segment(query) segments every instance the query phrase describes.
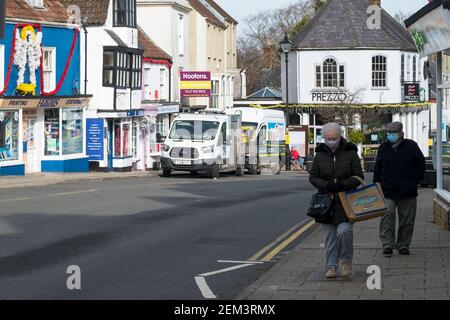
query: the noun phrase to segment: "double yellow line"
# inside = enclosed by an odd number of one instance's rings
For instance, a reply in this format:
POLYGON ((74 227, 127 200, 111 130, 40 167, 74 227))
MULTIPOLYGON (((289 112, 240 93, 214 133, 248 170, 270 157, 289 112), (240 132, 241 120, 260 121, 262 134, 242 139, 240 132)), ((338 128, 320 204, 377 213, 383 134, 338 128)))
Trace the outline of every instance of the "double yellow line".
POLYGON ((257 260, 266 262, 270 261, 278 254, 290 244, 298 238, 315 224, 314 220, 306 224, 300 223, 295 225, 280 236, 272 242, 263 248, 250 258, 247 260, 253 261, 257 261, 257 260), (263 255, 264 257, 260 259, 263 255))

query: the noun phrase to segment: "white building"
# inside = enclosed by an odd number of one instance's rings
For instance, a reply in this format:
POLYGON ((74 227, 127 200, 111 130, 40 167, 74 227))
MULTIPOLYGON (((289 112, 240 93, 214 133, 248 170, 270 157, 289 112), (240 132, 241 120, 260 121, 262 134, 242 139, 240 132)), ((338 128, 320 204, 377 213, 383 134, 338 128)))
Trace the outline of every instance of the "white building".
MULTIPOLYGON (((423 75, 423 65, 426 60, 420 58, 413 39, 402 25, 381 8, 381 28, 370 30, 367 25, 367 9, 378 1, 360 0, 329 0, 309 23, 294 37, 292 49, 289 55, 289 103, 299 105, 296 124, 314 127, 314 142, 306 149, 313 150, 315 143, 321 140, 320 130, 322 122, 310 114, 318 108, 328 106, 350 105, 381 110, 383 109, 392 111, 392 118, 388 120, 401 121, 404 125, 405 137, 417 141, 424 155, 428 155, 429 114, 425 103, 420 105, 420 101, 428 100, 428 84, 423 75), (405 97, 405 88, 406 84, 420 84, 421 92, 413 92, 418 97, 405 97)), ((286 101, 285 63, 283 57, 282 76, 283 100, 286 101)), ((380 144, 379 140, 373 144, 380 144)))
POLYGON ((137 0, 137 19, 140 26, 147 35, 163 50, 173 58, 173 65, 171 71, 171 87, 169 101, 180 101, 180 71, 188 71, 189 67, 189 14, 192 9, 187 0, 137 0))
POLYGON ((136 17, 136 0, 98 0, 94 1, 74 0, 62 0, 61 2, 68 7, 74 4, 80 8, 82 22, 86 31, 81 33, 81 65, 87 64, 86 69, 81 71, 81 92, 93 93, 87 112, 87 152, 90 157, 91 169, 100 170, 131 171, 134 165, 140 162, 137 134, 139 130, 139 119, 143 114, 141 107, 142 50, 138 47, 138 33, 136 17))

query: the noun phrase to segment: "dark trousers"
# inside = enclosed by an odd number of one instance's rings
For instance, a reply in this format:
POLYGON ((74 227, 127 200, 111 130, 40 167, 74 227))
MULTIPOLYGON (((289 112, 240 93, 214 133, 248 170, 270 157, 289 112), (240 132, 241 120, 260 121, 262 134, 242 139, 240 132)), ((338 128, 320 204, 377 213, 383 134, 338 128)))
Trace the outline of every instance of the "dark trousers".
POLYGON ((415 221, 417 208, 417 197, 409 197, 411 198, 397 199, 399 200, 385 199, 389 210, 382 219, 380 225, 380 239, 384 248, 398 249, 409 248, 412 241, 415 221), (397 238, 395 233, 396 225, 396 215, 398 212, 399 224, 397 238))

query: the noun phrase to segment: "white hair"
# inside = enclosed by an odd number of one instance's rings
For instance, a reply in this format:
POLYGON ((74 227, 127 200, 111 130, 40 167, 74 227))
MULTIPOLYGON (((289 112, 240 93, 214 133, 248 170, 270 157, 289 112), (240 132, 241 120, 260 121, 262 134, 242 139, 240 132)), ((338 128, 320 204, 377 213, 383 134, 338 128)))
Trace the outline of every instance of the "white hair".
POLYGON ((322 135, 324 138, 326 134, 331 131, 336 132, 337 132, 340 137, 342 133, 341 127, 338 123, 332 122, 329 123, 325 124, 322 129, 322 135))

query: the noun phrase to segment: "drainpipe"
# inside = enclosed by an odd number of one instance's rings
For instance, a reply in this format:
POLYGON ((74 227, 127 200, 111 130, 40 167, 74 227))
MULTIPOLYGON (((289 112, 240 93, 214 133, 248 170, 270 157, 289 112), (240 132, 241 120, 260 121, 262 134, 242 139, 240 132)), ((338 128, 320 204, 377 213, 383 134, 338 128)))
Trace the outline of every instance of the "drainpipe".
POLYGON ((169 74, 169 94, 168 101, 170 104, 171 100, 171 95, 172 85, 171 87, 172 81, 172 63, 174 62, 170 61, 169 74))
POLYGON ((84 94, 87 95, 87 86, 88 80, 87 76, 88 64, 88 49, 87 51, 88 45, 88 32, 86 26, 83 26, 84 31, 85 35, 85 71, 84 88, 84 94))

